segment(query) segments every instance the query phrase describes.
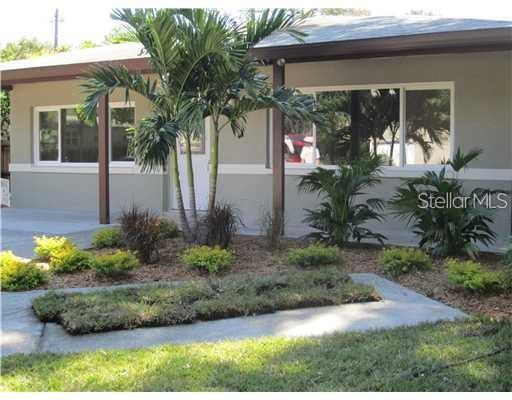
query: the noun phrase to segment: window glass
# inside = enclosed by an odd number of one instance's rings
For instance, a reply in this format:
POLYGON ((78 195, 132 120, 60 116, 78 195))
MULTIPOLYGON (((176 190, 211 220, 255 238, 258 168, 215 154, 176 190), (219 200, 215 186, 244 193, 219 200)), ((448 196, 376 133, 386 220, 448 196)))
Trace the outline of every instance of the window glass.
POLYGON ((320 154, 314 154, 314 128, 311 122, 295 121, 285 116, 284 125, 284 142, 285 161, 289 163, 294 163, 298 164, 303 163, 316 163, 315 156, 320 154))
POLYGON ((61 124, 62 162, 98 162, 98 128, 96 123, 90 124, 85 122, 80 119, 75 109, 61 109, 61 124))
POLYGON ((350 161, 368 153, 375 153, 383 155, 387 165, 399 165, 400 161, 399 156, 400 147, 399 142, 399 124, 400 90, 396 88, 346 91, 325 91, 315 93, 317 112, 323 115, 323 123, 314 126, 309 123, 285 120, 285 146, 286 158, 288 162, 331 165, 350 161))
POLYGON ((440 90, 406 90, 406 145, 405 163, 409 165, 434 164, 439 164, 450 157, 450 89, 442 89, 440 90))
POLYGON ((131 106, 126 108, 111 108, 111 161, 134 161, 130 146, 131 134, 128 129, 133 126, 135 119, 135 109, 131 106))
POLYGON ((39 159, 42 161, 58 161, 58 111, 47 111, 43 112, 39 112, 39 159))

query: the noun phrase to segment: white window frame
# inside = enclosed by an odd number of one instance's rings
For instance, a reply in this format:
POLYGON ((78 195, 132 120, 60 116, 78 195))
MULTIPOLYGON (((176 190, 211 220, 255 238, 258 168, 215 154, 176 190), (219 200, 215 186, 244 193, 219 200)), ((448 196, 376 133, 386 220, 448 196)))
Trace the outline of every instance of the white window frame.
MULTIPOLYGON (((35 165, 42 166, 69 167, 91 167, 98 166, 98 162, 62 162, 62 143, 61 120, 61 109, 75 109, 79 104, 68 104, 66 105, 38 106, 33 107, 33 125, 34 129, 33 134, 34 150, 33 159, 35 165), (39 112, 48 112, 50 111, 56 111, 58 114, 58 157, 57 161, 48 161, 40 160, 39 121, 39 112)), ((112 151, 111 144, 111 108, 134 108, 136 114, 136 107, 135 102, 130 101, 128 102, 109 102, 109 164, 120 167, 135 167, 135 161, 111 161, 111 155, 112 151)))
MULTIPOLYGON (((383 166, 383 172, 390 175, 402 176, 408 172, 419 172, 431 170, 439 170, 444 166, 440 164, 405 164, 405 125, 404 123, 406 115, 406 91, 431 90, 450 90, 450 134, 449 138, 450 152, 450 159, 452 159, 455 153, 455 85, 453 81, 444 81, 440 82, 393 83, 354 85, 342 85, 328 86, 308 87, 298 88, 302 93, 315 95, 316 93, 324 91, 344 91, 359 90, 382 89, 400 89, 400 110, 399 146, 400 144, 399 166, 383 166)), ((291 163, 285 161, 285 169, 289 171, 291 175, 306 173, 318 167, 313 164, 291 163)), ((335 169, 336 165, 321 165, 322 168, 329 169, 335 169)), ((316 131, 314 124, 313 131, 316 131)), ((315 146, 316 144, 316 134, 315 136, 315 146)))

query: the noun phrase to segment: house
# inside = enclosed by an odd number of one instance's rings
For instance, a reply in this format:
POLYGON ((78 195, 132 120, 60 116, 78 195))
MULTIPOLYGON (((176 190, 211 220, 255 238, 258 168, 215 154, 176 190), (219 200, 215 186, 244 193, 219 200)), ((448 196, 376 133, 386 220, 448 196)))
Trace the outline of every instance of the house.
MULTIPOLYGON (((389 199, 404 177, 419 176, 428 170, 440 168, 440 162, 451 157, 458 146, 464 151, 477 147, 484 149, 481 157, 459 175, 468 189, 479 186, 512 191, 512 21, 410 17, 320 17, 306 20, 301 28, 308 35, 302 43, 283 33, 275 33, 254 47, 253 54, 266 64, 261 67, 276 87, 285 84, 315 96, 320 107, 331 107, 332 130, 286 121, 278 111, 259 111, 249 115, 246 135, 239 140, 228 129, 221 135, 218 195, 220 200, 228 201, 240 210, 248 230, 256 231, 263 210, 284 210, 287 234, 300 235, 308 229, 303 222, 304 208, 314 208, 318 201, 317 196, 297 193, 297 180, 318 164, 328 168, 346 156, 346 147, 333 142, 332 133, 343 136, 352 125, 348 141, 357 133, 358 143, 386 157, 382 183, 370 194, 389 199), (388 120, 385 129, 377 125, 388 120)), ((83 99, 77 77, 93 63, 120 63, 131 69, 151 73, 146 57, 138 44, 123 44, 1 64, 2 87, 11 92, 11 172, 12 203, 14 207, 99 210, 103 221, 108 222, 109 208, 116 210, 134 203, 171 213, 175 203, 168 169, 143 173, 129 156, 127 127, 148 113, 149 103, 134 93, 126 104, 122 92, 116 93, 100 106, 98 129, 80 122, 75 108, 83 99)), ((201 209, 206 206, 208 179, 208 121, 204 139, 193 143, 197 201, 201 209)), ((385 222, 372 228, 387 235, 391 243, 415 244, 415 238, 402 222, 387 214, 385 222)), ((511 207, 496 210, 494 229, 499 236, 494 249, 504 249, 511 232, 511 207)))

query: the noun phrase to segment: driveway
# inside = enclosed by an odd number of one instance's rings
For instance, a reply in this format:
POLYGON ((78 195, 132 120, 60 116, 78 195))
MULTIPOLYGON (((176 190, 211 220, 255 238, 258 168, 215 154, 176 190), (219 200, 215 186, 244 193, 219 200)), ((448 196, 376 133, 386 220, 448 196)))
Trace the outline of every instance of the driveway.
POLYGON ((10 250, 15 254, 19 256, 29 258, 33 257, 33 247, 34 249, 33 237, 41 235, 53 236, 57 235, 60 236, 64 235, 72 240, 80 247, 84 248, 89 246, 92 234, 96 230, 105 226, 98 223, 98 216, 96 212, 90 212, 63 210, 29 209, 14 208, 1 208, 1 250, 10 250))

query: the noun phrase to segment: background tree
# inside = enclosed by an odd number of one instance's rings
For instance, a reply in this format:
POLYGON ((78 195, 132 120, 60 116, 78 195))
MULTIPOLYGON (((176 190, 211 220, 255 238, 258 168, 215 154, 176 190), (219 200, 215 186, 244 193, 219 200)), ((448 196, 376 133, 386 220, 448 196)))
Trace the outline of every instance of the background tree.
POLYGON ((104 37, 104 43, 109 44, 118 44, 128 42, 136 42, 137 40, 135 36, 131 33, 122 27, 115 27, 104 37))

